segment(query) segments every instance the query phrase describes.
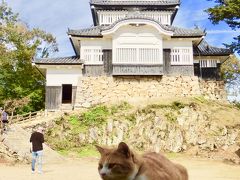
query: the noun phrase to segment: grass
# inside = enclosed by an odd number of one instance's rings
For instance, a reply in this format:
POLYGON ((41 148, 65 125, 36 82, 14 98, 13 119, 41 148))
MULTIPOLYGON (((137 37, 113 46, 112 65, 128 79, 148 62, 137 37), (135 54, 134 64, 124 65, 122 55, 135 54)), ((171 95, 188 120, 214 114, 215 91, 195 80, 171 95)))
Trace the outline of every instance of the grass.
POLYGON ((69 156, 78 158, 89 157, 99 157, 100 155, 99 153, 94 146, 90 145, 84 145, 86 146, 72 148, 68 149, 64 149, 58 150, 59 153, 64 156, 69 156))
MULTIPOLYGON (((134 127, 137 118, 144 118, 144 121, 153 121, 156 116, 160 117, 171 123, 176 123, 176 120, 182 109, 189 106, 194 111, 199 111, 209 117, 207 120, 220 124, 218 125, 233 126, 239 124, 240 110, 235 106, 227 104, 221 104, 220 102, 207 100, 202 97, 195 97, 193 98, 174 99, 171 101, 157 101, 151 104, 147 104, 143 107, 133 106, 124 101, 119 104, 111 105, 100 105, 90 108, 86 111, 79 114, 69 115, 57 120, 55 127, 49 130, 46 134, 48 139, 50 138, 49 143, 55 149, 65 156, 84 157, 98 156, 99 155, 94 146, 79 141, 79 133, 84 134, 91 127, 100 127, 106 123, 110 119, 117 121, 127 121, 134 127)), ((171 153, 167 156, 174 158, 177 154, 171 153)), ((210 135, 214 136, 213 131, 210 135)))
POLYGON ((97 106, 92 108, 88 111, 83 113, 81 116, 81 121, 84 125, 89 126, 101 125, 102 124, 105 122, 106 122, 107 116, 111 114, 110 113, 109 109, 105 106, 99 105, 101 106, 97 106))
POLYGON ((181 156, 180 153, 168 152, 169 153, 165 153, 166 157, 170 159, 174 159, 180 157, 181 156))
POLYGON ((78 152, 78 156, 81 157, 99 157, 99 153, 94 146, 88 145, 81 147, 78 152))

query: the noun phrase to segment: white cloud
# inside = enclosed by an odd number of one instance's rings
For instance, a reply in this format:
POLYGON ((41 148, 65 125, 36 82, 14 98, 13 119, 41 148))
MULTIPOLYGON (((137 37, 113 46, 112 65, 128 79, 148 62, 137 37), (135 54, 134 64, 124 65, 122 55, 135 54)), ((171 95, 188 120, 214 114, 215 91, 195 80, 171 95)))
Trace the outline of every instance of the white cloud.
POLYGON ((57 39, 59 46, 59 52, 53 55, 56 56, 69 56, 74 55, 74 50, 73 52, 72 46, 66 33, 68 28, 77 29, 88 27, 92 25, 91 13, 89 5, 89 0, 73 0, 69 1, 63 0, 55 0, 51 1, 47 0, 30 0, 32 1, 26 0, 7 0, 8 5, 12 8, 14 12, 18 12, 22 21, 26 23, 31 27, 38 27, 41 29, 53 34, 57 39))
MULTIPOLYGON (((6 0, 7 3, 12 7, 14 11, 20 13, 20 18, 25 22, 31 27, 38 27, 56 36, 59 47, 60 52, 53 56, 67 56, 74 55, 74 51, 66 33, 68 28, 74 29, 78 29, 90 27, 93 24, 91 14, 89 3, 90 0, 51 0, 53 1, 45 0, 6 0)), ((175 19, 174 25, 185 28, 194 28, 194 25, 198 25, 200 28, 205 29, 205 28, 210 29, 206 32, 210 35, 207 35, 206 39, 210 41, 210 44, 222 46, 221 44, 224 42, 231 42, 234 35, 235 37, 237 32, 232 31, 226 25, 224 26, 220 25, 214 26, 209 22, 207 13, 204 12, 205 9, 214 5, 214 2, 205 0, 182 0, 180 8, 177 15, 175 19)))

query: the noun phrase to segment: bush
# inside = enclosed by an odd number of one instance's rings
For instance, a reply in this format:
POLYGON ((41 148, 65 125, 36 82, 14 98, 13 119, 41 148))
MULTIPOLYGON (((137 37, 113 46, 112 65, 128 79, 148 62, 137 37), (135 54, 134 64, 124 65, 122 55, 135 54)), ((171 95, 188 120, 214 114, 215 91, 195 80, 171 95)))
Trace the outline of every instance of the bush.
POLYGON ((239 110, 240 108, 240 102, 235 102, 234 104, 239 110))
POLYGON ((92 108, 88 111, 82 114, 80 118, 81 118, 82 123, 87 126, 93 126, 98 125, 96 126, 103 124, 105 121, 106 123, 107 116, 110 115, 110 112, 106 106, 105 106, 99 105, 101 106, 97 106, 92 108))

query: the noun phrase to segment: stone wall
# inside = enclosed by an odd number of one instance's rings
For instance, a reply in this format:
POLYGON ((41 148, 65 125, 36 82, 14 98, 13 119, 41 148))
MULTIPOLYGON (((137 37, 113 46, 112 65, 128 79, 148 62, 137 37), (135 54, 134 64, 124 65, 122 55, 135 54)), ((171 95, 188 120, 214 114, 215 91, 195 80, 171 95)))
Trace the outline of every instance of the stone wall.
POLYGON ((187 65, 189 66, 185 65, 186 66, 182 65, 182 66, 177 65, 173 66, 175 65, 171 65, 169 69, 168 74, 171 75, 177 76, 178 75, 189 76, 193 76, 194 74, 194 66, 192 65, 187 65))
POLYGON ((196 105, 193 107, 186 106, 180 109, 174 121, 170 120, 163 116, 163 112, 159 112, 155 108, 151 113, 147 112, 146 114, 142 111, 138 111, 138 113, 134 113, 135 117, 135 121, 124 120, 124 118, 117 119, 109 119, 107 123, 101 127, 92 127, 85 133, 79 133, 79 142, 85 144, 94 143, 111 146, 115 146, 120 142, 124 141, 131 145, 134 149, 143 150, 151 150, 157 152, 161 151, 170 152, 179 152, 184 151, 191 155, 197 155, 220 160, 228 160, 240 164, 240 155, 235 154, 240 150, 239 142, 240 138, 239 127, 234 125, 232 126, 227 126, 212 120, 213 118, 211 115, 213 108, 206 109, 202 111, 203 106, 196 105))
POLYGON ((223 100, 226 99, 226 95, 223 82, 211 81, 201 81, 195 76, 179 76, 175 77, 171 76, 145 76, 147 77, 139 76, 124 76, 114 77, 101 76, 97 77, 81 77, 79 80, 77 89, 76 102, 75 107, 88 107, 95 104, 110 102, 123 101, 127 101, 131 99, 150 99, 165 97, 186 97, 201 96, 205 96, 210 99, 219 99, 223 100))
POLYGON ((225 85, 223 81, 213 81, 201 80, 199 84, 200 85, 201 93, 207 98, 211 99, 226 100, 227 98, 227 94, 225 89, 225 85))

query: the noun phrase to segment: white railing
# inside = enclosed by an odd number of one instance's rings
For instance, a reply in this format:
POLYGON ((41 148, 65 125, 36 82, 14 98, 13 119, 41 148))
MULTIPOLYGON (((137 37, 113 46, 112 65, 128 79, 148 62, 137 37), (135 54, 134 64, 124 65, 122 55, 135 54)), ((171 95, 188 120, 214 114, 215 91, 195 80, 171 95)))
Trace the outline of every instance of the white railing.
POLYGON ((129 12, 125 11, 99 11, 98 13, 99 21, 100 25, 104 25, 111 24, 120 19, 124 18, 127 14, 129 12))
POLYGON ((173 48, 171 51, 171 65, 192 65, 193 63, 193 59, 192 48, 173 48))
POLYGON ((217 60, 200 60, 200 67, 204 68, 211 67, 217 67, 217 60))
MULTIPOLYGON (((99 21, 100 25, 108 25, 114 23, 114 22, 127 16, 128 12, 129 11, 98 11, 98 13, 99 21)), ((141 15, 145 15, 143 16, 148 17, 155 19, 157 21, 161 22, 162 24, 166 24, 170 25, 171 23, 171 17, 172 13, 171 12, 167 12, 151 11, 141 11, 141 15)))
POLYGON ((83 49, 82 56, 83 54, 83 59, 86 65, 87 64, 103 64, 103 53, 101 49, 96 49, 90 48, 92 49, 83 49))
POLYGON ((131 48, 116 48, 115 60, 114 58, 113 63, 114 64, 161 64, 161 53, 160 49, 156 48, 145 48, 133 47, 131 48))
MULTIPOLYGON (((145 1, 143 0, 120 0, 123 1, 145 1)), ((166 0, 164 1, 171 2, 176 2, 176 0, 166 0)), ((160 1, 158 0, 144 0, 147 1, 160 1)), ((110 0, 113 1, 121 1, 119 0, 110 0)), ((95 1, 96 1, 97 0, 95 0, 95 1)))
POLYGON ((151 11, 143 11, 142 13, 147 17, 153 18, 155 20, 161 22, 161 24, 165 24, 170 25, 171 23, 171 14, 173 13, 169 12, 165 12, 151 11))

